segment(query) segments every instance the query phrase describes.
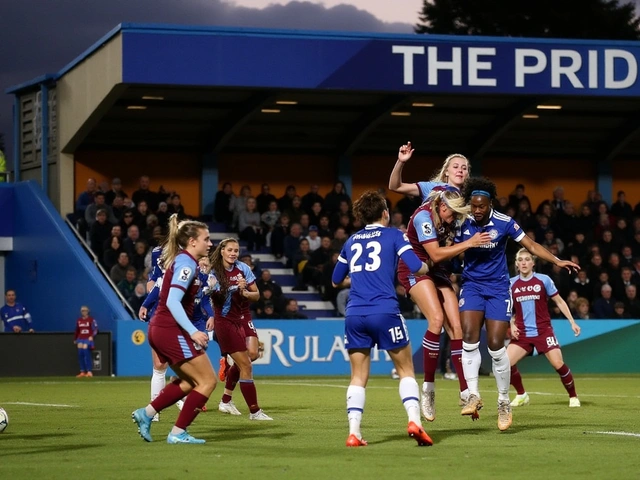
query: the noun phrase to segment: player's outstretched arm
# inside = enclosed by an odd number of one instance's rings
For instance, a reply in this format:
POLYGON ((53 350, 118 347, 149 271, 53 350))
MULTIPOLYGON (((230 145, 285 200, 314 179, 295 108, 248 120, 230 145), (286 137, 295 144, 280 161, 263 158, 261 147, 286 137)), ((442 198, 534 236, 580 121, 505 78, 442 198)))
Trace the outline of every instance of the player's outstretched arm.
POLYGON ((552 299, 556 304, 565 317, 569 320, 572 329, 576 337, 580 335, 581 330, 575 321, 567 304, 563 298, 559 294, 552 297, 552 299))
POLYGON ((528 250, 531 254, 562 268, 566 268, 570 272, 576 272, 582 268, 579 265, 573 262, 559 259, 552 254, 545 248, 525 235, 519 243, 528 250))
POLYGON ((414 183, 404 183, 402 180, 402 170, 405 164, 411 157, 414 151, 412 147, 411 142, 407 142, 407 144, 401 146, 398 153, 398 158, 389 178, 389 189, 397 193, 413 195, 414 196, 419 196, 420 192, 418 186, 414 183))
POLYGON ((433 262, 436 263, 449 260, 463 253, 470 248, 477 247, 487 244, 492 240, 488 232, 482 233, 478 232, 468 240, 460 243, 445 247, 440 247, 436 241, 423 244, 425 250, 433 262))

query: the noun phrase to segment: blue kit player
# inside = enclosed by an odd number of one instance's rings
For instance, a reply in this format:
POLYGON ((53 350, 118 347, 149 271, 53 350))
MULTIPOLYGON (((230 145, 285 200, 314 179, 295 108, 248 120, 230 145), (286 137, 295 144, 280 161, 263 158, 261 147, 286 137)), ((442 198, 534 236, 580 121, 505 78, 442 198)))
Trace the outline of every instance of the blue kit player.
POLYGON ((351 380, 347 392, 347 411, 350 431, 346 444, 349 448, 368 445, 359 432, 365 401, 365 391, 370 371, 371 349, 375 346, 388 352, 400 377, 399 392, 408 416, 408 434, 422 446, 432 445, 432 441, 421 425, 419 402, 419 388, 415 378, 410 341, 404 319, 400 312, 394 284, 399 258, 403 260, 413 273, 424 276, 428 271, 428 266, 419 260, 406 237, 397 229, 388 227, 390 217, 385 199, 377 192, 367 191, 353 205, 354 214, 367 226, 350 237, 343 247, 332 275, 332 281, 335 287, 350 277, 350 298, 346 308, 345 331, 345 345, 348 351, 351 365, 351 380))
POLYGON ((492 368, 498 388, 498 428, 503 431, 508 429, 512 421, 510 401, 508 396, 510 381, 510 364, 505 345, 506 334, 509 327, 512 313, 512 301, 506 255, 507 242, 509 238, 519 243, 531 253, 559 267, 579 269, 573 262, 560 260, 539 244, 527 237, 520 227, 512 218, 493 210, 492 202, 496 197, 496 185, 486 178, 469 178, 463 187, 463 194, 471 209, 471 216, 462 223, 455 242, 466 241, 477 233, 489 233, 491 242, 482 246, 470 248, 465 252, 459 303, 463 333, 463 344, 462 363, 470 394, 469 399, 460 413, 476 418, 483 405, 478 388, 478 377, 481 360, 479 345, 481 327, 486 323, 488 349, 492 360, 492 368))

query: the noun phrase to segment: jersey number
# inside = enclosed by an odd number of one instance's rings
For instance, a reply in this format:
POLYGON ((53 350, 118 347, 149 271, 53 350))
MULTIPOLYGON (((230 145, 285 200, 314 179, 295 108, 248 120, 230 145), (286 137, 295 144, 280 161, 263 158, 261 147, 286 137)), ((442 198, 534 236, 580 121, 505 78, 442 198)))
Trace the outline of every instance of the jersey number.
POLYGON ((392 343, 397 343, 401 341, 405 338, 404 333, 402 327, 398 326, 391 328, 388 330, 392 338, 392 343))
MULTIPOLYGON (((367 243, 365 247, 367 251, 367 260, 363 267, 367 271, 375 271, 381 266, 381 260, 379 256, 381 250, 381 246, 379 242, 375 241, 372 241, 367 243)), ((350 272, 353 273, 362 271, 362 265, 356 265, 363 252, 363 248, 361 244, 355 243, 351 246, 351 250, 354 252, 350 264, 350 272)))

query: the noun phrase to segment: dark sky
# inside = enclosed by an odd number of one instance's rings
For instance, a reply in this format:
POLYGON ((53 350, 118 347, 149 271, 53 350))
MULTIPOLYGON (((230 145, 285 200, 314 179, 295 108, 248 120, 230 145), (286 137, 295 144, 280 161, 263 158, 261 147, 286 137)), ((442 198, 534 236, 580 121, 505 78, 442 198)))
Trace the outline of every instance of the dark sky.
POLYGON ((58 71, 118 24, 124 22, 164 23, 190 25, 229 26, 300 29, 411 33, 412 25, 408 23, 385 23, 367 12, 348 5, 342 5, 328 9, 315 3, 295 1, 284 6, 273 5, 261 10, 234 6, 219 0, 0 0, 0 133, 4 133, 7 158, 13 157, 12 142, 13 135, 12 120, 13 95, 4 94, 7 87, 21 83, 46 73, 54 73, 58 71))

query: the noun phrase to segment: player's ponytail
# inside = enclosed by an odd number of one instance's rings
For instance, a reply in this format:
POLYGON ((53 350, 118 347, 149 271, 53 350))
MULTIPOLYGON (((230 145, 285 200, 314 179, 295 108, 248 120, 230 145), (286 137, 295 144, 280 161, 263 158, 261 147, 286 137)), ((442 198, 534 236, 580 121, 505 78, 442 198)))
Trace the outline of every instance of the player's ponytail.
POLYGON ((169 229, 166 241, 163 248, 162 261, 165 271, 169 268, 177 256, 187 245, 189 239, 197 238, 201 230, 208 228, 206 224, 201 222, 186 220, 178 223, 178 215, 174 214, 170 216, 168 225, 169 229))

